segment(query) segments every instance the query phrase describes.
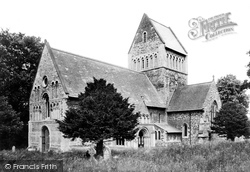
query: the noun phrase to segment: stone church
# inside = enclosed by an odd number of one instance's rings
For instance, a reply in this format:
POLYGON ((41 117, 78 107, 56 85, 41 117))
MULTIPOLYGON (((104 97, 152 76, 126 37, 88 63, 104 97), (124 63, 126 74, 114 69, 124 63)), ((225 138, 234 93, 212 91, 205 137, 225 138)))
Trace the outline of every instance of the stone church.
POLYGON ((121 93, 123 97, 129 97, 129 102, 135 104, 135 111, 140 111, 142 115, 139 119, 139 130, 135 139, 131 141, 110 138, 106 143, 111 147, 131 147, 135 148, 144 147, 154 147, 167 146, 178 143, 189 144, 197 144, 211 139, 210 129, 211 123, 216 113, 221 107, 221 103, 217 89, 214 81, 199 84, 187 85, 188 71, 188 56, 186 51, 170 27, 167 27, 144 14, 137 30, 131 46, 128 53, 128 69, 63 51, 53 48, 52 49, 47 41, 44 47, 31 93, 29 107, 30 112, 29 121, 29 147, 33 147, 44 152, 51 150, 67 151, 81 146, 81 140, 71 141, 62 137, 64 135, 57 129, 58 125, 55 121, 55 119, 63 120, 66 110, 77 103, 79 93, 84 92, 85 87, 87 82, 92 82, 94 77, 98 79, 103 78, 109 83, 113 83, 115 88, 121 93))

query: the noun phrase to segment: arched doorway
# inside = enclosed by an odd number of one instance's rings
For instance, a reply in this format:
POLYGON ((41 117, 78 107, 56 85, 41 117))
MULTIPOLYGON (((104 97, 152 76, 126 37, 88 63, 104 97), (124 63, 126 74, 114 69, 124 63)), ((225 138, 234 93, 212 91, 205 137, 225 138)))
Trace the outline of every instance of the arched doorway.
POLYGON ((141 148, 145 147, 149 147, 150 143, 150 139, 148 130, 145 128, 144 128, 140 130, 138 134, 138 147, 141 148))
POLYGON ((47 127, 45 126, 43 126, 42 129, 42 152, 48 152, 49 151, 50 143, 49 131, 47 127))

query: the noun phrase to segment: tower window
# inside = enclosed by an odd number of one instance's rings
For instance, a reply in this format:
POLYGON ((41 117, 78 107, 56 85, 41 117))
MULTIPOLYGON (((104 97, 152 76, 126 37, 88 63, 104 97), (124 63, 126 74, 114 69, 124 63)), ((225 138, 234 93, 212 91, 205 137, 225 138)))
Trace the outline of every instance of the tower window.
POLYGON ((154 54, 155 59, 154 57, 155 61, 154 62, 154 67, 157 67, 158 66, 157 55, 158 54, 154 54))
POLYGON ((142 59, 142 69, 144 69, 144 59, 142 59))
POLYGON ((176 57, 176 65, 175 69, 178 70, 178 57, 176 57))
POLYGON ((149 66, 149 61, 147 57, 146 58, 146 68, 150 67, 149 66))
POLYGON ((153 66, 153 55, 150 55, 150 65, 149 63, 151 69, 153 66))
POLYGON ((170 55, 170 68, 174 68, 171 66, 173 66, 172 55, 170 55))
POLYGON ((146 43, 147 41, 147 32, 145 30, 143 33, 143 42, 146 43))

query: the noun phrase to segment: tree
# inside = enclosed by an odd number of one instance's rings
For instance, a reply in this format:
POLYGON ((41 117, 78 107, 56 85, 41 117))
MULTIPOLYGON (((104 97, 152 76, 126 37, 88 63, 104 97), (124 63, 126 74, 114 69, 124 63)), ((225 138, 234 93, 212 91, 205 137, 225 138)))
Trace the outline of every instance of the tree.
POLYGON ((16 145, 17 141, 16 136, 20 134, 22 130, 23 124, 20 120, 19 116, 20 115, 16 113, 8 103, 6 98, 4 96, 0 96, 0 150, 5 149, 9 149, 14 145, 16 145))
POLYGON ((19 33, 10 33, 9 30, 2 30, 0 33, 0 95, 4 95, 8 100, 9 104, 12 106, 13 110, 20 114, 20 120, 23 121, 24 125, 22 134, 19 135, 20 139, 18 140, 20 141, 19 146, 27 147, 28 137, 28 131, 29 109, 29 98, 35 76, 38 66, 42 51, 44 45, 39 38, 32 36, 25 36, 25 34, 19 33))
MULTIPOLYGON (((241 89, 249 89, 250 87, 250 82, 248 80, 244 80, 244 81, 241 87, 243 88, 241 89)), ((247 73, 246 73, 249 78, 250 76, 250 61, 247 65, 247 73)), ((250 52, 249 50, 246 54, 250 56, 250 52)))
POLYGON ((118 90, 114 88, 113 84, 108 83, 108 85, 104 79, 99 79, 94 78, 94 83, 87 83, 84 93, 79 94, 79 101, 78 106, 74 108, 72 107, 66 112, 66 116, 62 121, 56 120, 59 124, 59 130, 63 133, 65 138, 70 138, 73 140, 76 138, 81 138, 83 143, 89 141, 94 142, 98 145, 96 147, 97 155, 103 155, 103 140, 112 138, 116 139, 125 139, 130 140, 134 139, 137 131, 136 127, 138 124, 138 118, 140 115, 140 113, 134 113, 134 105, 128 104, 128 98, 123 98, 121 94, 116 91, 118 90))
POLYGON ((248 108, 249 104, 249 99, 245 92, 245 88, 240 80, 236 79, 236 76, 230 74, 225 77, 220 78, 217 83, 217 87, 219 92, 222 103, 223 104, 229 102, 237 102, 241 104, 246 108, 248 108))
POLYGON ((214 119, 214 120, 213 124, 211 128, 213 132, 217 133, 220 136, 226 136, 228 140, 229 139, 233 141, 234 141, 235 137, 246 136, 248 136, 249 129, 248 124, 248 120, 247 115, 246 117, 247 112, 246 108, 241 104, 238 102, 227 102, 222 105, 222 107, 217 115, 214 119))

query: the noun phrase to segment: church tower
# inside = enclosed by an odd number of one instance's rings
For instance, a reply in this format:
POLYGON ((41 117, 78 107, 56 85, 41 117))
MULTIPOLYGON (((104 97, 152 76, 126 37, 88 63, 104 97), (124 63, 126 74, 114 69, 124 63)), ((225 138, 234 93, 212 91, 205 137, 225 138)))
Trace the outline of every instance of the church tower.
POLYGON ((181 44, 171 29, 151 19, 145 14, 144 14, 141 21, 131 46, 128 53, 128 64, 129 69, 134 70, 140 72, 144 72, 155 87, 158 92, 166 103, 167 106, 175 89, 179 86, 187 84, 188 69, 187 68, 187 52, 181 44))

